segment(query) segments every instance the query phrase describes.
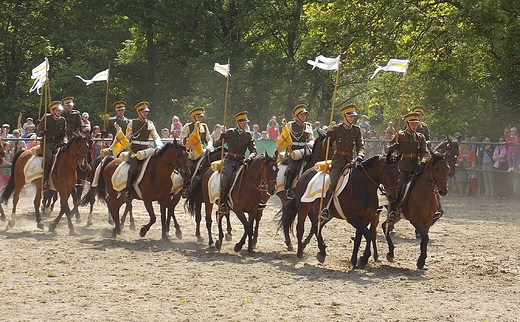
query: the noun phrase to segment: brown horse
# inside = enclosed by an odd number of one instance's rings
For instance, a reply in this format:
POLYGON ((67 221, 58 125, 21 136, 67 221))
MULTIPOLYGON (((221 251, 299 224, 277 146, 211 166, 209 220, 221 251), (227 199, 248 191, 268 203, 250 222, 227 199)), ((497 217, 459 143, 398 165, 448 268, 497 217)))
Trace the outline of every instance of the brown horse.
MULTIPOLYGON (((392 201, 396 195, 396 188, 399 171, 397 166, 398 160, 389 153, 384 157, 375 156, 352 168, 347 185, 338 196, 342 216, 333 201, 330 206, 331 219, 334 217, 347 220, 356 230, 356 235, 351 260, 352 266, 363 267, 367 264, 370 254, 370 245, 375 236, 367 227, 372 221, 378 207, 378 190, 381 184, 385 188, 387 198, 392 201), (366 240, 366 245, 363 256, 357 260, 362 235, 366 240)), ((318 223, 317 215, 321 211, 319 198, 311 202, 304 202, 300 201, 305 192, 310 181, 318 171, 310 169, 301 177, 296 186, 295 197, 284 205, 280 225, 287 236, 297 215, 298 216, 297 229, 298 246, 297 257, 302 258, 304 249, 308 240, 303 244, 304 225, 307 217, 311 220, 314 231, 318 231, 317 235, 319 251, 317 257, 320 262, 324 261, 326 254, 326 247, 321 234, 321 229, 330 220, 320 220, 321 227, 317 227, 318 223)), ((290 240, 286 240, 287 247, 292 248, 290 240)), ((374 249, 375 257, 378 249, 374 249)))
MULTIPOLYGON (((160 205, 162 229, 162 240, 169 240, 166 216, 166 208, 170 200, 169 196, 172 186, 171 173, 178 169, 183 177, 189 176, 189 168, 187 164, 187 155, 186 148, 175 140, 165 144, 160 150, 156 151, 149 161, 143 177, 138 186, 143 195, 140 198, 133 187, 132 195, 137 199, 143 200, 149 215, 149 223, 141 227, 139 234, 143 238, 150 228, 155 222, 156 218, 152 203, 154 201, 158 201, 160 205)), ((123 161, 120 159, 114 159, 103 163, 97 189, 97 195, 99 200, 108 200, 108 210, 112 215, 114 223, 113 234, 115 236, 121 234, 121 224, 119 216, 119 210, 122 204, 127 202, 124 197, 124 193, 115 190, 111 182, 111 178, 116 169, 123 161)))
MULTIPOLYGON (((253 233, 253 229, 252 225, 258 212, 258 206, 262 199, 265 191, 271 195, 274 194, 276 187, 276 178, 278 170, 275 151, 275 155, 271 158, 267 153, 259 155, 253 159, 250 164, 245 164, 236 181, 236 185, 230 189, 230 199, 234 201, 231 208, 242 223, 244 228, 244 233, 241 239, 234 247, 234 252, 239 252, 245 243, 246 238, 248 238, 248 253, 253 254, 253 245, 252 241, 253 233), (248 213, 248 219, 244 214, 248 213)), ((213 206, 210 200, 209 191, 209 180, 214 171, 209 168, 204 174, 202 178, 202 195, 205 206, 206 218, 210 245, 213 245, 211 229, 211 213, 213 206)), ((214 246, 220 250, 224 236, 222 225, 222 220, 223 214, 217 219, 219 231, 219 237, 214 246)))
MULTIPOLYGON (((446 159, 443 154, 436 152, 431 152, 431 159, 427 161, 423 172, 418 179, 416 178, 407 198, 400 206, 404 216, 415 228, 420 235, 421 239, 420 248, 421 252, 417 262, 417 269, 426 269, 425 261, 427 257, 427 246, 429 239, 428 233, 429 229, 433 223, 433 218, 439 207, 440 203, 440 195, 443 196, 447 194, 447 182, 449 175, 449 167, 446 159)), ((394 245, 391 238, 391 234, 386 232, 387 220, 382 225, 383 231, 385 232, 389 250, 387 254, 387 258, 391 263, 394 258, 394 245)))
POLYGON ((445 155, 446 160, 449 165, 449 176, 450 178, 455 175, 455 171, 457 160, 459 153, 459 145, 457 141, 453 140, 449 137, 440 142, 438 146, 432 151, 437 152, 445 155))
MULTIPOLYGON (((68 199, 77 180, 76 169, 79 165, 82 169, 88 167, 86 160, 89 149, 87 141, 84 137, 78 136, 70 139, 66 146, 56 149, 54 157, 56 160, 53 171, 50 175, 55 189, 59 193, 61 209, 55 220, 49 226, 49 231, 53 233, 63 214, 67 214, 68 225, 70 234, 75 234, 73 225, 71 219, 71 213, 68 203, 68 199)), ((26 180, 24 172, 24 167, 33 155, 31 150, 26 150, 15 155, 12 165, 12 174, 7 186, 0 198, 0 202, 6 202, 14 192, 12 213, 9 222, 9 227, 14 227, 16 220, 16 207, 20 196, 20 192, 25 184, 26 180)), ((36 186, 36 192, 34 200, 34 206, 36 217, 37 227, 43 230, 43 224, 41 220, 39 208, 42 194, 41 174, 31 181, 36 186)))

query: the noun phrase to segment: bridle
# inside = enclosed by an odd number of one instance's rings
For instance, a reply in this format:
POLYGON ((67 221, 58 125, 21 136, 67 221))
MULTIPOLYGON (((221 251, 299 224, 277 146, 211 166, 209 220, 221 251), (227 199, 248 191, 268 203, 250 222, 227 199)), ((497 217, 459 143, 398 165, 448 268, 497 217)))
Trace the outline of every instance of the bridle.
MULTIPOLYGON (((81 171, 85 171, 89 168, 87 162, 85 162, 85 166, 82 166, 82 162, 79 161, 82 159, 82 157, 77 154, 72 154, 69 150, 71 147, 73 143, 72 141, 70 144, 70 146, 66 146, 63 150, 68 156, 74 160, 78 167, 81 171)), ((82 139, 86 141, 86 139, 82 138, 78 140, 82 140, 82 139)), ((86 156, 83 158, 86 159, 86 156)), ((78 142, 73 142, 76 143, 78 142)))
POLYGON ((440 161, 442 161, 446 163, 448 166, 448 163, 444 156, 441 156, 433 162, 430 170, 432 173, 431 178, 432 176, 432 178, 431 182, 424 178, 424 173, 420 175, 421 180, 428 186, 432 188, 434 191, 437 187, 437 185, 438 183, 447 184, 447 180, 443 181, 436 180, 435 177, 435 173, 434 168, 435 170, 435 164, 440 161))

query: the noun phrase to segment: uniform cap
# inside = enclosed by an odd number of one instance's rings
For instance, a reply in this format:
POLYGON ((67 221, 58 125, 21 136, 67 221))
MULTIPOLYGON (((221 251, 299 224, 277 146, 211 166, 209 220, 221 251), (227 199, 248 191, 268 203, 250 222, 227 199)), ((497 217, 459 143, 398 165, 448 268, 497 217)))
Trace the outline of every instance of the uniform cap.
POLYGON ((296 116, 300 114, 301 113, 308 113, 310 112, 306 110, 306 105, 304 104, 298 104, 293 110, 293 115, 296 116))
POLYGON ((149 102, 145 101, 142 101, 135 105, 136 112, 137 111, 149 111, 149 102))
POLYGON ((199 107, 192 109, 189 113, 191 117, 200 116, 204 116, 204 108, 200 107, 199 107))
POLYGON ((356 109, 356 105, 352 103, 350 103, 341 108, 340 110, 343 115, 350 116, 354 116, 358 115, 355 110, 356 109))
POLYGON ((61 110, 63 110, 62 102, 60 101, 53 101, 52 103, 51 101, 50 107, 49 105, 50 110, 56 109, 61 110))
POLYGON ((126 102, 122 101, 117 101, 113 103, 113 104, 115 111, 122 110, 124 110, 126 106, 126 102))
POLYGON ((420 113, 424 115, 424 111, 425 111, 424 107, 420 105, 418 105, 413 108, 413 112, 420 113))
POLYGON ((248 121, 247 116, 248 112, 247 111, 243 111, 236 114, 235 113, 234 119, 238 122, 249 122, 249 119, 248 121))
POLYGON ((419 113, 414 112, 410 112, 403 117, 407 122, 418 123, 420 122, 419 117, 420 117, 419 113))
POLYGON ((74 98, 72 97, 67 97, 63 98, 61 102, 63 102, 63 105, 72 105, 73 107, 74 103, 74 98))

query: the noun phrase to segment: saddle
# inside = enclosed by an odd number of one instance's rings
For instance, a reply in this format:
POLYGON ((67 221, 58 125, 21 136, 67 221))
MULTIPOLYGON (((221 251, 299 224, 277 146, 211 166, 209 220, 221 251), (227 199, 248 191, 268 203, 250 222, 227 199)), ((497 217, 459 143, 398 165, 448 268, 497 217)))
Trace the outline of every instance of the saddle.
MULTIPOLYGON (((219 199, 220 193, 220 172, 214 170, 214 172, 211 176, 208 181, 208 190, 209 198, 211 203, 215 203, 219 199)), ((228 201, 228 205, 233 209, 233 201, 231 195, 231 193, 235 188, 239 177, 244 168, 242 164, 233 175, 232 183, 229 190, 228 201)), ((213 166, 213 162, 212 165, 213 166)))
MULTIPOLYGON (((29 183, 35 180, 43 177, 43 157, 39 155, 40 153, 40 147, 36 146, 32 148, 33 155, 29 159, 25 165, 23 171, 26 183, 29 183)), ((55 165, 57 160, 56 156, 57 152, 52 156, 52 163, 50 173, 53 173, 55 169, 55 165)), ((49 179, 50 189, 55 190, 52 180, 52 176, 49 174, 49 179)))

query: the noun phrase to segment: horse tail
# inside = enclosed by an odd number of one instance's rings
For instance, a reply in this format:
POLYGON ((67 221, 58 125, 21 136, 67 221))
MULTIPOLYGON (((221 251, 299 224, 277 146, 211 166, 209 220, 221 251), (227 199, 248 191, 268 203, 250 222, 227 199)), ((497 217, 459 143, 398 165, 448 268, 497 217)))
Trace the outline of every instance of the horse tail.
POLYGON ((296 204, 296 199, 291 199, 284 204, 282 208, 282 213, 281 217, 279 221, 279 228, 282 228, 284 232, 287 232, 292 231, 293 224, 298 214, 296 204))
MULTIPOLYGON (((95 201, 96 188, 91 186, 87 192, 83 197, 80 202, 79 206, 86 206, 94 203, 95 201)), ((92 184, 94 178, 95 170, 101 161, 102 160, 100 156, 98 156, 94 161, 93 159, 91 171, 89 171, 88 178, 90 183, 92 184)))
POLYGON ((194 180, 191 185, 185 203, 185 209, 189 212, 192 217, 196 214, 196 207, 201 197, 202 187, 202 180, 194 180))
POLYGON ((103 162, 101 166, 100 173, 98 181, 98 185, 96 190, 98 199, 105 201, 107 200, 107 191, 103 173, 105 168, 107 164, 113 160, 114 160, 114 156, 107 156, 103 161, 103 162))
POLYGON ((13 170, 15 169, 15 165, 20 156, 23 151, 24 150, 19 150, 15 155, 11 164, 12 173, 5 188, 0 197, 0 204, 3 203, 7 204, 7 202, 9 198, 13 193, 15 188, 15 174, 13 170))

